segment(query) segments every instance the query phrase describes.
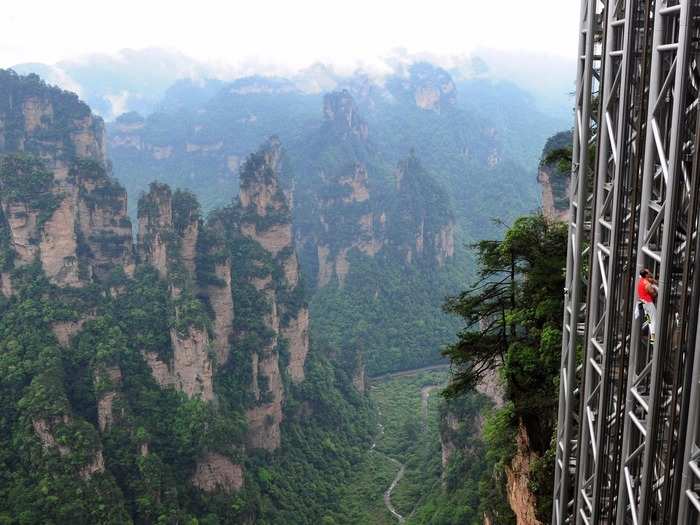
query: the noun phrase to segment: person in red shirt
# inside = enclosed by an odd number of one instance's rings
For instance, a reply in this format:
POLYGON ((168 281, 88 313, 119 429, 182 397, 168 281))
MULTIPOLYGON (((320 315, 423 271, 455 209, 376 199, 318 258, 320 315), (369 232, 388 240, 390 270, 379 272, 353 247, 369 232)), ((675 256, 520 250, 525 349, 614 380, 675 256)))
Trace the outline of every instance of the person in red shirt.
POLYGON ((649 317, 649 339, 652 344, 655 340, 656 308, 654 302, 658 293, 658 283, 653 277, 651 273, 648 269, 643 269, 640 273, 640 278, 637 285, 637 294, 643 306, 645 314, 649 317))

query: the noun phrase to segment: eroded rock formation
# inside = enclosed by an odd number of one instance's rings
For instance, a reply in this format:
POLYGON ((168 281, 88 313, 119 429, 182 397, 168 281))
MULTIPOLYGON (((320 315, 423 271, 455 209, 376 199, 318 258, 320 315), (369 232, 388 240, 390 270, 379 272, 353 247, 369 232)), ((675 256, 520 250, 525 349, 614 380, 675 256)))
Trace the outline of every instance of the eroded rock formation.
POLYGON ((425 170, 412 152, 408 157, 399 163, 395 173, 396 186, 398 197, 394 208, 388 218, 388 226, 391 241, 402 256, 407 264, 419 263, 441 267, 454 256, 455 244, 455 218, 445 203, 449 201, 447 195, 425 170))
POLYGON ((525 427, 520 423, 516 438, 516 453, 511 462, 506 468, 507 484, 507 493, 509 504, 516 517, 517 525, 542 525, 536 516, 536 499, 529 487, 530 477, 530 465, 537 457, 530 448, 529 439, 525 427))
POLYGON ((293 382, 298 383, 304 379, 304 367, 309 348, 308 327, 308 308, 300 297, 299 270, 292 232, 290 208, 285 194, 279 183, 279 175, 285 158, 278 139, 273 138, 255 154, 250 156, 241 169, 240 212, 240 231, 243 237, 260 248, 254 264, 255 271, 245 279, 265 301, 269 309, 263 320, 267 334, 259 335, 262 345, 251 351, 251 361, 254 403, 246 412, 248 423, 248 443, 250 447, 274 450, 280 446, 280 425, 283 418, 282 407, 285 395, 281 378, 279 343, 284 342, 288 355, 287 372, 293 382))
MULTIPOLYGON (((117 435, 144 460, 160 462, 158 441, 152 439, 135 410, 132 373, 151 373, 155 383, 138 378, 150 394, 167 395, 172 402, 205 418, 217 418, 222 405, 233 403, 234 415, 248 419, 247 435, 217 436, 217 443, 200 445, 191 484, 203 491, 231 493, 243 488, 243 466, 231 459, 253 448, 274 451, 280 447, 287 385, 304 382, 309 345, 309 311, 304 299, 290 213, 290 188, 282 189, 279 176, 286 161, 279 140, 272 139, 241 166, 240 201, 214 213, 205 223, 194 195, 154 182, 139 201, 136 251, 124 191, 111 177, 105 153, 102 121, 74 96, 46 86, 36 78, 12 76, 0 78, 12 88, 0 90, 0 291, 4 297, 27 294, 24 269, 43 274, 58 287, 48 288, 62 309, 55 318, 46 313, 47 370, 33 380, 27 403, 32 409, 30 430, 44 449, 71 463, 77 477, 86 480, 109 469, 109 446, 102 450, 101 439, 117 435), (65 382, 61 352, 81 361, 82 370, 76 394, 65 382), (141 322, 145 332, 155 326, 163 329, 158 333, 126 333, 141 322), (157 388, 180 391, 185 396, 170 396, 157 388), (226 388, 239 389, 242 399, 234 397, 226 388), (87 406, 76 409, 74 396, 87 406), (13 89, 26 82, 31 89, 13 89), (229 381, 217 390, 218 380, 229 381)), ((340 182, 350 190, 345 204, 360 204, 369 199, 365 173, 360 167, 340 182)), ((121 140, 132 148, 143 144, 131 136, 143 128, 143 121, 132 117, 119 121, 121 140)), ((189 144, 189 153, 218 151, 220 144, 189 144)), ((348 120, 362 139, 367 134, 353 116, 348 120)), ((153 150, 154 156, 169 156, 167 149, 153 150)))
POLYGON ((120 266, 130 275, 133 271, 131 224, 126 213, 126 193, 110 175, 105 153, 104 126, 75 95, 53 89, 21 89, 26 85, 42 86, 37 78, 13 77, 11 73, 2 71, 3 79, 10 88, 0 93, 0 206, 8 229, 10 246, 15 255, 14 265, 26 265, 38 258, 44 271, 51 281, 61 286, 81 286, 94 279, 103 280, 110 271, 120 266))
POLYGON ((204 457, 199 460, 197 464, 195 473, 192 479, 192 484, 205 492, 212 492, 221 491, 225 493, 231 493, 240 490, 243 486, 243 469, 241 465, 235 464, 228 458, 218 453, 207 453, 204 457))

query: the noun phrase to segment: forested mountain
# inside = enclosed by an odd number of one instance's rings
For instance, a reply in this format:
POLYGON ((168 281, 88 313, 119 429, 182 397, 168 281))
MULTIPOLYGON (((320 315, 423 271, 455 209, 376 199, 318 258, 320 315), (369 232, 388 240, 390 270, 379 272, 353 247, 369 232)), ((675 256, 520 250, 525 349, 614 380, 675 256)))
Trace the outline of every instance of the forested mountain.
POLYGON ((75 95, 45 86, 37 76, 22 77, 0 70, 0 279, 0 519, 6 523, 317 523, 339 513, 338 490, 369 443, 370 428, 360 359, 343 368, 331 366, 327 358, 337 352, 309 341, 307 305, 294 244, 289 203, 278 180, 285 169, 285 156, 278 139, 271 139, 241 164, 239 198, 205 218, 194 194, 154 182, 138 201, 138 242, 134 248, 125 191, 113 177, 105 154, 103 125, 75 95))
POLYGON ((145 190, 152 179, 189 189, 199 196, 205 209, 224 204, 234 195, 241 162, 265 138, 274 133, 288 146, 289 178, 283 174, 281 182, 290 196, 304 277, 311 292, 312 332, 336 347, 363 346, 370 374, 434 362, 457 325, 439 311, 443 297, 470 276, 472 263, 464 244, 501 233, 502 227, 492 219, 506 223, 537 206, 536 166, 541 144, 555 127, 556 120, 537 113, 526 94, 511 85, 480 79, 454 81, 446 71, 426 62, 406 66, 380 83, 362 72, 349 77, 331 77, 336 90, 325 94, 301 90, 299 78, 247 77, 230 83, 181 81, 169 89, 157 112, 145 117, 132 113, 124 114, 108 127, 109 146, 116 175, 133 195, 145 190))

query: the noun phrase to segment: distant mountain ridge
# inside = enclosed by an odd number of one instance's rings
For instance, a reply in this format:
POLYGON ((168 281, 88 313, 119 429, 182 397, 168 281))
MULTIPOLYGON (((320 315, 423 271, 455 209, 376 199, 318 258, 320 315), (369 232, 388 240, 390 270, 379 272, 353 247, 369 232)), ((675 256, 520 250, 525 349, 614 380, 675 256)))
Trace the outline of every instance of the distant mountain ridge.
POLYGON ((159 107, 159 103, 170 86, 181 80, 190 80, 199 84, 209 79, 229 82, 238 79, 252 77, 275 77, 288 79, 298 90, 308 94, 317 94, 343 88, 346 83, 365 76, 381 86, 387 77, 404 76, 412 64, 425 62, 440 66, 459 83, 465 80, 487 80, 491 82, 512 82, 534 95, 540 110, 551 111, 559 117, 566 117, 569 93, 572 89, 571 79, 575 70, 575 64, 545 56, 513 54, 486 49, 477 50, 470 56, 433 56, 424 54, 410 55, 402 51, 375 61, 370 66, 360 67, 353 72, 318 62, 297 71, 261 64, 251 66, 249 62, 242 66, 211 64, 191 58, 177 51, 155 48, 125 49, 113 54, 95 54, 62 61, 52 65, 38 63, 6 64, 22 74, 37 73, 48 82, 77 93, 100 115, 110 121, 124 112, 135 111, 148 115, 159 107), (537 80, 547 71, 548 82, 537 80))

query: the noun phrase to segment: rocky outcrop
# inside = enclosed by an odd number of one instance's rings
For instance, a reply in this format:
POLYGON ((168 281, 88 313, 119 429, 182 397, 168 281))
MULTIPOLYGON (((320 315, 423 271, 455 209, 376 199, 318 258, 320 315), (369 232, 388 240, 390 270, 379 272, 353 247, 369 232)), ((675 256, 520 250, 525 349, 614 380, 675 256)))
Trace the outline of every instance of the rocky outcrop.
POLYGON ((358 350, 355 354, 354 359, 355 360, 352 378, 352 383, 357 392, 362 394, 366 393, 367 387, 367 383, 366 366, 364 360, 364 356, 362 352, 358 350))
POLYGON ((529 439, 525 428, 521 422, 516 437, 516 453, 509 466, 506 466, 506 474, 507 480, 506 485, 509 504, 516 517, 517 525, 542 525, 536 516, 536 498, 529 488, 530 476, 530 466, 537 456, 530 448, 529 439))
POLYGON ((142 355, 151 372, 153 378, 160 387, 168 387, 174 385, 175 381, 174 376, 169 365, 161 359, 161 358, 156 352, 142 352, 142 355))
MULTIPOLYGON (((74 466, 75 478, 87 479, 114 466, 113 446, 102 448, 99 435, 124 438, 133 453, 156 463, 161 461, 159 440, 151 440, 153 427, 132 410, 135 380, 154 403, 160 394, 156 385, 184 394, 167 398, 178 405, 184 397, 204 401, 187 405, 203 409, 200 415, 213 424, 233 402, 233 414, 246 414, 247 436, 216 437, 216 443, 200 451, 190 483, 201 491, 232 494, 243 487, 243 467, 228 456, 233 451, 261 449, 273 452, 281 446, 287 385, 304 382, 309 345, 309 310, 302 290, 288 195, 279 180, 286 163, 279 141, 273 138, 241 167, 240 201, 214 213, 204 223, 194 195, 154 182, 139 201, 136 255, 124 190, 110 177, 101 124, 78 99, 42 86, 33 98, 14 97, 10 105, 2 83, 0 91, 0 290, 5 297, 13 295, 14 268, 39 262, 49 280, 67 289, 89 286, 90 293, 53 289, 50 295, 76 317, 47 318, 49 333, 46 352, 57 364, 39 380, 32 379, 31 413, 27 419, 39 445, 74 466), (80 363, 94 388, 86 388, 81 377, 76 398, 90 405, 74 408, 75 399, 64 392, 70 373, 60 356, 73 346, 95 352, 80 352, 80 363), (139 351, 154 380, 143 382, 131 352, 139 351), (148 327, 163 327, 163 333, 140 332, 133 318, 149 319, 148 327), (7 132, 7 123, 21 122, 20 132, 7 132), (84 416, 85 406, 93 406, 95 413, 84 416)), ((349 189, 347 204, 361 204, 369 198, 365 173, 358 170, 341 183, 349 189)), ((140 133, 143 119, 125 118, 115 125, 124 137, 140 133)), ((190 142, 190 153, 202 154, 222 149, 218 143, 190 142)), ((122 142, 141 148, 142 142, 124 138, 122 142)))
POLYGON ((567 220, 569 213, 569 197, 571 176, 568 169, 560 163, 557 159, 566 157, 565 152, 570 150, 573 139, 571 130, 555 134, 547 140, 543 150, 538 171, 537 180, 542 189, 542 209, 545 216, 557 220, 567 220))
POLYGON ((501 408, 504 404, 504 389, 501 383, 498 370, 488 370, 476 386, 477 391, 491 400, 495 408, 501 408))
MULTIPOLYGON (((441 421, 440 438, 442 459, 443 477, 445 476, 450 461, 458 450, 467 451, 469 444, 470 434, 476 437, 482 434, 484 422, 483 416, 470 413, 465 414, 461 411, 459 406, 448 402, 441 413, 441 421)), ((477 392, 489 398, 495 408, 502 408, 504 401, 504 394, 503 387, 500 382, 497 370, 488 371, 476 387, 477 392)))
POLYGON ((256 153, 249 157, 241 169, 240 212, 240 234, 263 250, 252 263, 253 271, 245 280, 264 300, 268 308, 264 318, 264 333, 258 334, 260 342, 250 355, 253 404, 246 412, 248 427, 247 443, 249 447, 274 450, 281 445, 280 427, 283 417, 284 390, 278 348, 280 342, 284 341, 288 356, 286 372, 294 384, 304 380, 304 367, 309 348, 309 322, 307 305, 299 301, 299 270, 292 232, 290 208, 285 194, 279 183, 279 175, 284 165, 284 155, 278 140, 273 138, 256 153), (276 270, 272 269, 270 260, 276 270))
POLYGON ((9 273, 5 272, 0 272, 0 293, 7 298, 11 297, 14 292, 13 290, 11 277, 9 273))
POLYGON ((70 453, 70 449, 66 446, 57 442, 54 436, 54 427, 60 424, 70 424, 70 419, 66 414, 62 418, 58 418, 46 419, 47 418, 36 419, 32 421, 33 428, 42 445, 46 449, 50 449, 55 448, 61 456, 66 456, 70 453))
POLYGON ((239 491, 243 486, 244 479, 242 465, 234 464, 229 458, 217 453, 207 453, 204 457, 198 460, 194 476, 192 478, 192 484, 196 487, 205 492, 221 492, 229 494, 239 491))
POLYGON ((311 220, 317 223, 313 234, 308 233, 303 242, 313 244, 317 255, 316 282, 319 287, 327 286, 335 276, 341 287, 350 271, 351 251, 356 250, 365 255, 372 257, 385 246, 384 225, 374 210, 366 161, 369 155, 368 126, 360 115, 353 98, 346 89, 328 94, 324 97, 324 120, 320 133, 322 142, 335 145, 348 158, 339 158, 333 165, 321 163, 315 167, 318 186, 312 190, 312 202, 301 206, 311 206, 315 211, 311 220))
POLYGON ((324 96, 323 114, 326 126, 331 128, 344 139, 352 136, 364 141, 368 139, 368 127, 366 123, 360 115, 353 98, 348 90, 343 90, 330 93, 324 96))
POLYGON ((447 204, 449 199, 445 191, 427 172, 412 152, 408 157, 399 163, 395 173, 397 200, 388 220, 388 227, 391 242, 401 254, 407 264, 421 263, 426 265, 442 267, 455 253, 455 219, 447 204))
POLYGON ((569 194, 568 189, 562 188, 562 181, 557 179, 565 178, 562 174, 558 172, 557 167, 550 165, 541 165, 539 168, 537 179, 542 188, 542 208, 544 215, 552 219, 561 220, 566 220, 569 214, 569 209, 566 204, 569 198, 569 194))
POLYGON ((74 335, 75 335, 81 330, 83 325, 88 318, 86 317, 75 321, 64 321, 53 323, 51 329, 59 343, 63 347, 68 347, 74 335))
POLYGON ((28 264, 38 258, 48 278, 59 286, 81 286, 93 279, 101 280, 115 268, 121 266, 129 275, 133 269, 131 225, 126 213, 126 196, 124 190, 110 176, 105 153, 104 125, 75 95, 45 86, 36 76, 19 77, 8 71, 0 71, 0 81, 3 85, 0 96, 0 207, 5 216, 16 265, 28 264))
MULTIPOLYGON (((60 417, 33 419, 32 424, 35 433, 45 450, 56 450, 61 457, 68 457, 72 452, 70 447, 58 442, 55 436, 57 427, 71 425, 73 420, 67 414, 60 417)), ((96 474, 100 474, 105 472, 105 464, 103 454, 101 448, 96 448, 89 457, 89 461, 81 466, 78 470, 78 474, 82 480, 87 480, 96 474)))
POLYGON ((299 383, 303 381, 305 377, 304 367, 309 350, 309 308, 303 305, 295 315, 291 317, 281 331, 281 336, 287 340, 289 357, 287 367, 287 371, 292 382, 299 383))
POLYGON ((445 475, 447 467, 457 449, 457 447, 453 441, 450 434, 459 431, 460 422, 457 416, 452 413, 448 412, 443 419, 442 424, 444 426, 443 430, 440 434, 441 452, 441 459, 443 472, 443 476, 445 475))
POLYGON ((178 390, 183 392, 189 397, 197 397, 210 402, 213 398, 213 367, 209 355, 209 338, 206 330, 190 326, 186 334, 182 334, 173 328, 170 333, 173 352, 172 370, 174 377, 174 384, 178 390))
POLYGON ((219 283, 207 287, 206 293, 214 315, 213 329, 214 337, 213 345, 217 358, 217 363, 221 365, 225 364, 229 358, 231 338, 233 330, 234 312, 234 307, 232 298, 231 279, 231 269, 229 261, 215 264, 215 275, 219 283))
POLYGON ((389 83, 388 88, 396 98, 412 101, 419 109, 441 113, 447 111, 456 105, 457 97, 456 87, 450 75, 443 69, 425 62, 412 64, 405 76, 392 78, 389 83))
POLYGON ((173 227, 172 204, 172 193, 169 187, 163 184, 154 183, 150 184, 150 191, 139 199, 138 214, 138 242, 139 254, 142 261, 154 267, 162 278, 168 278, 168 264, 169 256, 168 249, 172 247, 169 242, 172 237, 173 227))
POLYGON ((279 365, 279 357, 275 351, 269 350, 252 356, 252 370, 254 381, 252 386, 255 398, 255 406, 245 412, 248 425, 247 443, 250 448, 274 451, 281 445, 281 433, 280 426, 283 419, 282 405, 284 398, 284 394, 279 365))
POLYGON ((171 387, 186 394, 190 398, 196 397, 209 402, 214 399, 213 383, 214 365, 210 356, 210 345, 207 331, 191 325, 184 334, 175 329, 171 329, 170 336, 173 354, 170 360, 166 362, 157 354, 153 352, 143 352, 142 355, 151 372, 153 378, 160 387, 171 387))
MULTIPOLYGON (((171 362, 165 363, 155 354, 149 352, 144 356, 157 382, 164 386, 171 386, 191 397, 197 397, 210 402, 214 397, 213 388, 214 367, 210 354, 210 338, 202 319, 198 317, 182 319, 188 313, 183 313, 178 301, 196 303, 196 262, 200 225, 199 207, 194 196, 186 192, 177 191, 173 194, 167 185, 152 182, 149 192, 140 198, 138 212, 139 222, 138 243, 141 260, 155 268, 162 279, 166 279, 169 283, 172 298, 175 302, 175 314, 179 327, 170 329, 170 338, 173 351, 171 362)), ((218 287, 209 287, 219 313, 214 322, 218 330, 215 334, 215 349, 222 362, 228 354, 226 329, 233 315, 233 307, 230 295, 230 268, 220 268, 221 277, 228 278, 228 289, 225 280, 221 291, 218 287)))
POLYGON ((98 426, 101 432, 105 432, 113 425, 115 420, 114 411, 114 404, 119 395, 119 388, 122 382, 122 374, 119 366, 111 366, 95 372, 95 383, 99 392, 97 402, 98 426))

